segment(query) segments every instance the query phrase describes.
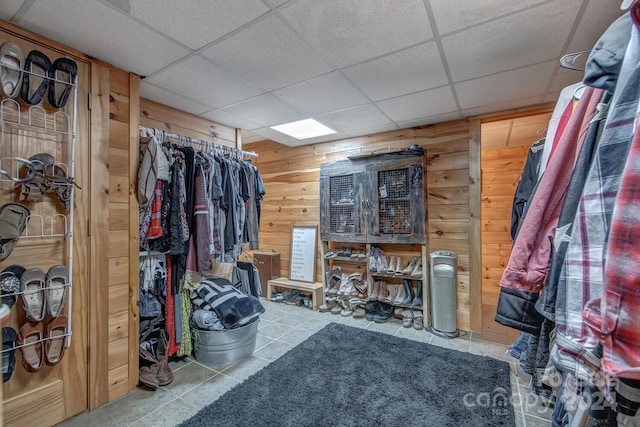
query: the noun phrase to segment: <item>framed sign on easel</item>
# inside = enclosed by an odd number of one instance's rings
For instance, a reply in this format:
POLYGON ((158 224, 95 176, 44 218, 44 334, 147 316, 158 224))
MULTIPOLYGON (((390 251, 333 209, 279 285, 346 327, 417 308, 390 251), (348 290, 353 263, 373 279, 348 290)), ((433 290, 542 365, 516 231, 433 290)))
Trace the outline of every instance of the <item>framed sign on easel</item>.
POLYGON ((317 225, 294 225, 292 226, 291 247, 290 270, 290 279, 307 282, 315 282, 316 247, 317 247, 317 225))

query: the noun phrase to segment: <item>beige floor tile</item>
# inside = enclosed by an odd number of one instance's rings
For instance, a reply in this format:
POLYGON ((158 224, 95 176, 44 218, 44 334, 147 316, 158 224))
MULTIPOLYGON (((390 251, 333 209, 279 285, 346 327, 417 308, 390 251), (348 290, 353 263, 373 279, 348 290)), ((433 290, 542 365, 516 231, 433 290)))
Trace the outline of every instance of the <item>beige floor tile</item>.
POLYGON ((276 340, 262 348, 253 354, 264 359, 272 361, 276 359, 281 356, 293 347, 293 346, 287 343, 276 340))
POLYGON ((176 397, 178 397, 203 383, 219 373, 199 363, 192 363, 174 372, 174 380, 168 385, 163 388, 176 397))
POLYGON ((149 426, 160 427, 173 427, 197 413, 199 409, 186 401, 178 398, 173 400, 163 407, 157 409, 144 417, 132 425, 132 427, 145 427, 149 426))
POLYGON ((255 354, 235 364, 225 371, 225 375, 227 375, 239 381, 243 381, 256 372, 268 365, 270 361, 261 357, 259 357, 255 354))
POLYGON ((181 396, 181 399, 199 408, 203 408, 217 399, 240 382, 234 378, 231 377, 224 374, 219 374, 198 386, 197 388, 190 391, 181 396))
POLYGON ((259 333, 265 336, 270 338, 275 339, 285 334, 290 332, 293 328, 290 326, 272 322, 271 323, 259 328, 259 333))
POLYGON ((311 336, 315 332, 307 329, 294 329, 278 338, 278 340, 294 346, 302 342, 311 336))
POLYGON ((153 390, 138 388, 123 397, 108 403, 100 408, 104 413, 120 425, 128 426, 156 409, 165 405, 176 397, 163 389, 153 390))
POLYGON ((84 427, 88 426, 95 427, 116 427, 120 424, 117 423, 108 416, 100 409, 97 409, 93 411, 86 411, 56 425, 59 427, 84 427))

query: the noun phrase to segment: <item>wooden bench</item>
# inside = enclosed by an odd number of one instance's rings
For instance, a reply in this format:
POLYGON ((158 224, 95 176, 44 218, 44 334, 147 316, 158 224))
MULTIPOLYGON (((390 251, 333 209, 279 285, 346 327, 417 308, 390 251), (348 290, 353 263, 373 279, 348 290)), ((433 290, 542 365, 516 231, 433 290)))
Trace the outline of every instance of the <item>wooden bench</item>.
POLYGON ((268 281, 266 293, 266 299, 271 300, 272 291, 274 287, 280 288, 295 289, 303 291, 310 291, 312 296, 312 306, 313 310, 317 310, 319 305, 322 304, 323 298, 323 284, 318 282, 313 283, 296 281, 283 277, 272 279, 268 281))

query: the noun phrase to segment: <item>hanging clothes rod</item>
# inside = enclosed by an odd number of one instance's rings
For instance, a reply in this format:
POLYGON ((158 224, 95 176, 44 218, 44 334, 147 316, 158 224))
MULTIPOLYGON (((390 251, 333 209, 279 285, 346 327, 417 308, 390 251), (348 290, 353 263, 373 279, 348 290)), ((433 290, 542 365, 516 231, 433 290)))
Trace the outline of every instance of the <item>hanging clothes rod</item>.
POLYGON ((224 145, 209 141, 192 138, 168 132, 163 130, 141 126, 140 127, 140 131, 154 135, 163 135, 169 138, 175 139, 182 143, 187 143, 200 145, 202 147, 210 147, 215 150, 231 152, 246 157, 257 158, 258 154, 252 151, 246 151, 236 148, 224 145))

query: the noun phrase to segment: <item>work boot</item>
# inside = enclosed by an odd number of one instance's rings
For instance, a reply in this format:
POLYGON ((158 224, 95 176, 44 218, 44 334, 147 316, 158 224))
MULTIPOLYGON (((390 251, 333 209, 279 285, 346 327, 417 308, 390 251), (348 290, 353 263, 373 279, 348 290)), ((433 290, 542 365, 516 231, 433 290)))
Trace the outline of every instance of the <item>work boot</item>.
POLYGON ((379 314, 379 311, 381 303, 377 301, 369 301, 365 303, 365 312, 366 312, 365 316, 366 320, 373 321, 375 316, 379 314))
POLYGON ((423 305, 423 301, 422 297, 423 293, 423 287, 422 280, 418 280, 417 283, 417 293, 414 298, 411 304, 414 307, 420 307, 423 305))
POLYGON ((407 295, 402 304, 411 305, 415 297, 415 293, 413 289, 411 280, 409 279, 404 279, 404 287, 406 291, 406 295, 407 295))
POLYGON ((393 316, 394 312, 394 308, 392 304, 381 303, 380 305, 378 314, 374 315, 373 320, 377 323, 384 323, 390 320, 393 316))

